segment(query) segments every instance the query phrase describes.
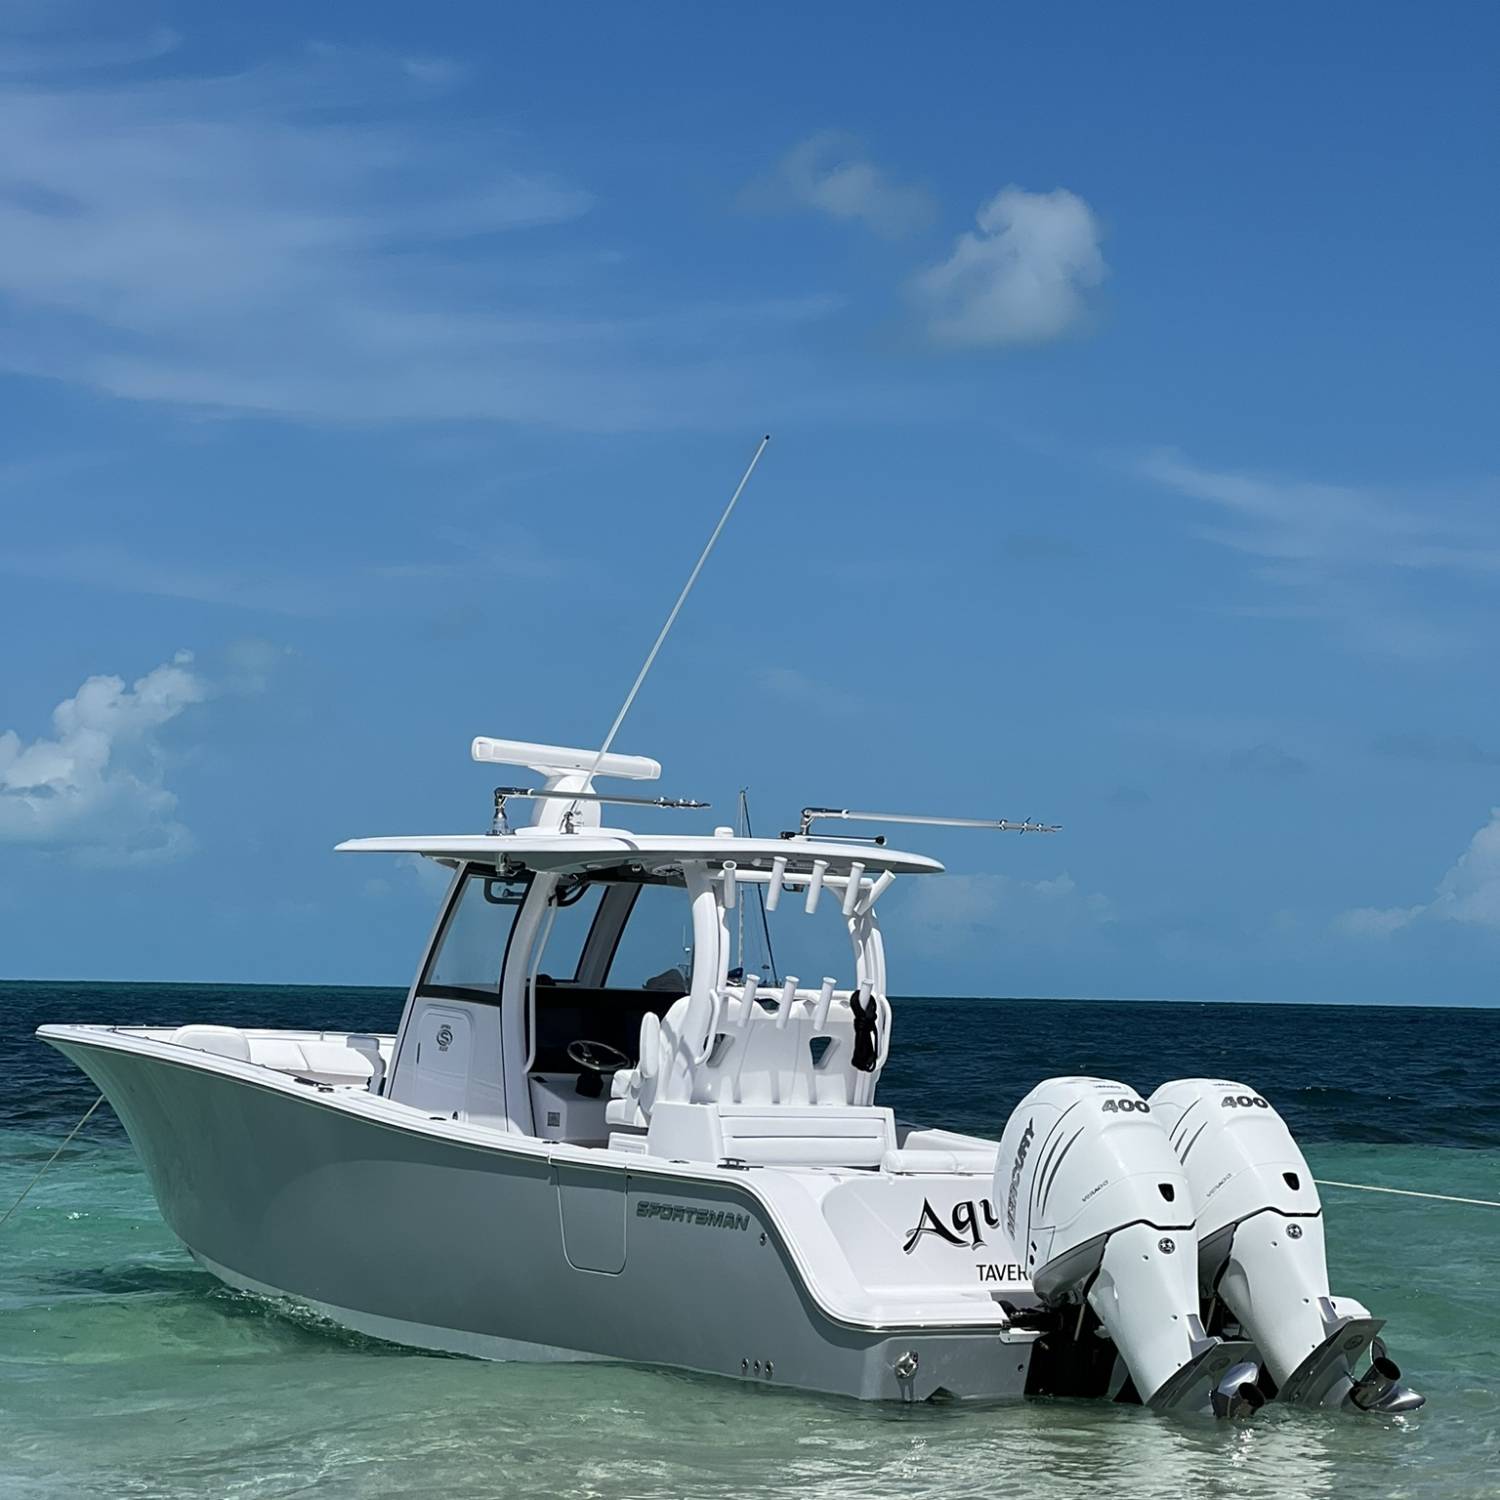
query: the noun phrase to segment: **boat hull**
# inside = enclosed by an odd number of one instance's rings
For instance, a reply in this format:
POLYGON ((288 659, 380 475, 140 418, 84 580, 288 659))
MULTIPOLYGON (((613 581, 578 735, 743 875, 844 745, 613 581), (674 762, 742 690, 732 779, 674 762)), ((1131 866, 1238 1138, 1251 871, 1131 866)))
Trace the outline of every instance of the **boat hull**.
POLYGON ((339 1108, 334 1094, 287 1080, 268 1083, 164 1055, 170 1049, 121 1047, 61 1027, 44 1036, 90 1076, 118 1113, 144 1165, 165 1221, 200 1263, 231 1287, 295 1301, 357 1332, 416 1347, 488 1358, 635 1361, 868 1399, 1005 1398, 1024 1394, 1031 1344, 1004 1338, 994 1325, 965 1328, 863 1325, 836 1319, 818 1304, 766 1205, 741 1174, 696 1177, 653 1169, 647 1159, 562 1160, 536 1142, 477 1144, 339 1108))

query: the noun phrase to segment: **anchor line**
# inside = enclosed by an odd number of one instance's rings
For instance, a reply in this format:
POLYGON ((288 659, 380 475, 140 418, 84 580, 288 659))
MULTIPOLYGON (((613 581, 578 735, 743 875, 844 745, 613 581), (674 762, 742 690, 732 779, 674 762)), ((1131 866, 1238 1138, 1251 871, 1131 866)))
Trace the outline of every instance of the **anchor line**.
POLYGON ((104 1100, 104 1095, 101 1093, 52 1154, 36 1173, 11 1206, 0 1219, 0 1229, 7 1222, 62 1152, 71 1142, 104 1100))
POLYGON ((1389 1187, 1321 1179, 1313 1179, 1321 1186, 1330 1186, 1469 1205, 1500 1208, 1500 1201, 1488 1200, 1389 1187))

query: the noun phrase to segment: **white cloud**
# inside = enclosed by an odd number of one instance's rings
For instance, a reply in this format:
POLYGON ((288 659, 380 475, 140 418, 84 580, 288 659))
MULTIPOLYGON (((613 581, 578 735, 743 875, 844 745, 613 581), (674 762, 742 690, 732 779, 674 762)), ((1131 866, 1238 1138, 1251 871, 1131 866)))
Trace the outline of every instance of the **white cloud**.
POLYGON ((1334 923, 1337 930, 1352 937, 1384 939, 1407 926, 1426 910, 1422 905, 1406 908, 1354 908, 1339 914, 1334 923))
POLYGON ((160 665, 128 687, 118 676, 93 676, 52 711, 53 737, 24 742, 13 729, 0 734, 0 842, 67 851, 89 864, 128 864, 169 861, 192 851, 192 834, 177 818, 177 797, 165 784, 165 757, 159 732, 186 710, 210 696, 210 685, 193 667, 192 653, 178 652, 171 662, 160 665))
POLYGON ((64 69, 0 77, 0 242, 0 370, 77 383, 118 397, 226 413, 340 422, 504 420, 608 431, 701 421, 739 395, 752 376, 719 358, 726 330, 773 342, 793 323, 825 316, 828 299, 684 307, 662 317, 634 302, 628 317, 617 312, 627 291, 611 247, 578 223, 590 212, 591 193, 536 164, 538 150, 496 125, 426 108, 433 96, 462 85, 465 70, 442 59, 393 57, 319 45, 295 59, 228 74, 81 72, 90 59, 78 53, 64 69))
POLYGON ((1500 930, 1500 808, 1491 809, 1490 821, 1474 835, 1467 849, 1442 880, 1430 910, 1441 918, 1500 930))
POLYGON ((1348 936, 1384 939, 1418 923, 1449 921, 1500 932, 1500 806, 1491 810, 1490 820, 1472 837, 1468 847, 1440 881, 1431 900, 1414 906, 1389 908, 1358 908, 1343 912, 1334 925, 1348 936))
POLYGON ((405 854, 398 857, 396 863, 400 870, 412 878, 423 895, 437 901, 451 886, 453 873, 450 868, 419 855, 405 854))
POLYGON ((924 877, 908 885, 888 925, 899 922, 904 944, 929 953, 944 953, 969 940, 1003 941, 1023 946, 1052 948, 1071 947, 1090 934, 1096 934, 1118 921, 1112 901, 1101 893, 1083 892, 1067 872, 1050 879, 1028 881, 997 873, 924 877))
POLYGON ((1192 498, 1212 505, 1239 525, 1231 529, 1205 529, 1201 534, 1212 541, 1279 563, 1332 563, 1417 569, 1449 569, 1481 573, 1500 572, 1500 540, 1492 526, 1446 515, 1428 502, 1413 506, 1369 487, 1239 471, 1209 469, 1170 449, 1159 449, 1140 460, 1140 471, 1147 477, 1192 498))
POLYGON ((152 551, 137 551, 117 544, 70 543, 48 548, 7 547, 0 555, 0 573, 96 589, 176 599, 265 613, 313 617, 347 608, 352 599, 369 598, 368 579, 347 562, 336 576, 302 575, 286 567, 252 570, 219 562, 182 564, 152 551))
POLYGON ((895 237, 925 226, 933 214, 932 200, 923 188, 894 182, 864 154, 860 141, 838 131, 819 132, 791 149, 770 176, 749 186, 741 196, 741 205, 752 210, 779 211, 794 208, 811 210, 837 220, 860 223, 882 236, 895 237))
MULTIPOLYGON (((121 545, 71 542, 44 548, 8 547, 0 552, 0 573, 111 591, 179 599, 254 612, 306 617, 394 607, 386 585, 393 580, 421 580, 434 584, 474 580, 551 578, 564 569, 564 554, 545 550, 525 530, 511 523, 501 536, 494 530, 463 531, 447 525, 435 529, 434 540, 439 544, 430 555, 415 554, 399 562, 360 561, 345 555, 335 570, 324 572, 301 571, 270 560, 256 568, 237 563, 177 561, 153 551, 137 551, 121 545)), ((566 564, 575 579, 582 565, 570 558, 566 564)))
POLYGON ((96 39, 86 43, 74 42, 34 44, 26 40, 9 39, 0 45, 0 74, 11 73, 21 74, 63 72, 123 66, 157 59, 175 51, 182 41, 180 35, 167 27, 158 27, 143 36, 116 40, 96 39))
POLYGON ((1428 599, 1409 604, 1403 596, 1409 582, 1425 574, 1486 583, 1500 571, 1500 529, 1493 520, 1493 493, 1478 495, 1478 504, 1467 510, 1460 495, 1431 495, 1410 500, 1372 487, 1205 467, 1170 449, 1160 449, 1136 461, 1135 470, 1148 479, 1211 508, 1225 522, 1195 528, 1202 539, 1256 558, 1251 577, 1271 593, 1268 599, 1229 607, 1231 612, 1248 618, 1325 621, 1356 646, 1384 655, 1418 661, 1452 652, 1464 644, 1463 630, 1436 617, 1428 599))
POLYGON ((944 345, 973 347, 1046 342, 1082 324, 1088 312, 1088 293, 1102 282, 1108 270, 1100 248, 1101 229, 1087 202, 1065 188, 1037 194, 1009 185, 978 210, 976 231, 961 233, 948 259, 918 274, 910 287, 931 338, 944 345))

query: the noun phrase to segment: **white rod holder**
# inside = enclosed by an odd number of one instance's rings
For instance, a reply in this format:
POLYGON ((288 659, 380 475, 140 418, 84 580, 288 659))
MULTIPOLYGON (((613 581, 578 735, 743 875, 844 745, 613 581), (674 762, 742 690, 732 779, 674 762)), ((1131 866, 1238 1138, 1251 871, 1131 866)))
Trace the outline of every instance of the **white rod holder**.
POLYGON ((868 912, 873 907, 880 897, 894 882, 896 878, 893 872, 887 869, 874 881, 865 898, 861 910, 868 912))
POLYGON ((780 1003, 775 1022, 776 1029, 780 1030, 785 1028, 790 1018, 792 1006, 795 999, 798 980, 795 976, 788 976, 783 984, 780 999, 780 1003))
POLYGON ((824 976, 814 1015, 814 1033, 822 1033, 826 1028, 836 983, 835 978, 824 976))
POLYGON ((737 901, 737 881, 736 874, 737 866, 735 861, 726 860, 723 864, 723 905, 726 910, 734 909, 737 901))
POLYGON ((754 1014, 756 1006, 756 996, 759 986, 759 976, 748 975, 743 982, 742 1006, 739 1025, 743 1028, 748 1026, 754 1014))
POLYGON ((775 911, 779 902, 787 868, 787 859, 783 856, 777 856, 773 860, 764 907, 769 911, 775 911))
POLYGON ((816 911, 828 865, 828 861, 819 859, 814 861, 808 884, 805 906, 806 913, 810 915, 816 911))
POLYGON ((852 916, 860 897, 862 880, 865 867, 863 863, 855 861, 851 865, 842 905, 842 912, 845 917, 852 916))

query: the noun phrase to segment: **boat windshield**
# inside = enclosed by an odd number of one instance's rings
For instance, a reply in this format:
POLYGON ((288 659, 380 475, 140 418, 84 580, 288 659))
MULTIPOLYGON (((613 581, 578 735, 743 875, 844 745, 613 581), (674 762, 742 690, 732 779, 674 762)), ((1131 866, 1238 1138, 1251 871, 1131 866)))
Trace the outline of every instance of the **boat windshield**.
POLYGON ((692 974, 691 911, 682 885, 644 884, 635 886, 623 923, 623 930, 616 934, 605 977, 608 984, 618 988, 667 988, 687 992, 692 974))
POLYGON ((610 872, 559 885, 553 893, 540 953, 532 955, 537 977, 530 1007, 531 1058, 535 1069, 546 1072, 577 1071, 565 1054, 569 1042, 584 1037, 610 1044, 635 1059, 642 1017, 647 1010, 661 1015, 689 989, 691 981, 691 913, 684 884, 639 874, 610 872))
POLYGON ((450 901, 440 936, 429 959, 420 988, 424 993, 470 995, 478 991, 491 1000, 497 998, 503 962, 514 923, 530 884, 530 876, 514 879, 498 878, 492 869, 469 869, 450 901))

